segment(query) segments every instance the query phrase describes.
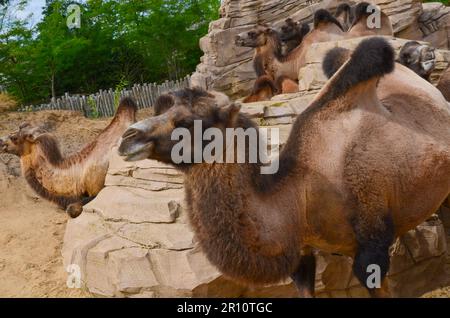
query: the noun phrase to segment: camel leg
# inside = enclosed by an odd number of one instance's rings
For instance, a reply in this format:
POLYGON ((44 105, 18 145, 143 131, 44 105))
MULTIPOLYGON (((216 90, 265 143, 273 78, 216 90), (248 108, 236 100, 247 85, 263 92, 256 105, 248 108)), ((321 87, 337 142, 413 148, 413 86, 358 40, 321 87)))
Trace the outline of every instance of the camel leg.
MULTIPOLYGON (((390 297, 386 279, 385 278, 389 269, 390 263, 389 249, 393 242, 394 238, 394 231, 391 218, 384 218, 383 224, 379 223, 372 223, 373 228, 369 229, 365 228, 364 233, 356 233, 358 241, 358 247, 354 258, 353 271, 355 275, 363 286, 367 288, 372 297, 390 297)), ((361 227, 356 227, 356 229, 361 229, 361 227)))
POLYGON ((311 250, 306 254, 302 254, 299 265, 297 269, 291 276, 291 277, 297 288, 301 298, 313 298, 315 293, 314 291, 315 287, 315 283, 316 263, 315 257, 311 250))

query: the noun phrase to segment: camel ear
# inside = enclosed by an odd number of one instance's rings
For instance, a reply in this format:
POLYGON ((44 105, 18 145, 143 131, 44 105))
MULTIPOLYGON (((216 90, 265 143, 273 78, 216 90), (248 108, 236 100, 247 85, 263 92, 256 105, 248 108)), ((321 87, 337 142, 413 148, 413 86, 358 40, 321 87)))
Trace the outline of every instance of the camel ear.
POLYGON ((233 103, 220 109, 220 116, 221 122, 225 124, 226 127, 231 128, 236 126, 237 120, 239 116, 239 113, 241 109, 241 105, 236 103, 233 103))

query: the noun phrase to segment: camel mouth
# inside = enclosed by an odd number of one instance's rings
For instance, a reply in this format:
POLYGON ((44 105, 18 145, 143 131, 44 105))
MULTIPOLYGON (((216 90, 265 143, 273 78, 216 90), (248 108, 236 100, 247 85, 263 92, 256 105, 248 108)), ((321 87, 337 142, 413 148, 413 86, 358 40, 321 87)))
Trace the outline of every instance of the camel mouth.
POLYGON ((130 162, 140 161, 142 160, 149 159, 153 153, 154 147, 154 142, 150 140, 145 139, 142 132, 136 129, 128 129, 122 137, 118 151, 119 154, 125 161, 130 162))

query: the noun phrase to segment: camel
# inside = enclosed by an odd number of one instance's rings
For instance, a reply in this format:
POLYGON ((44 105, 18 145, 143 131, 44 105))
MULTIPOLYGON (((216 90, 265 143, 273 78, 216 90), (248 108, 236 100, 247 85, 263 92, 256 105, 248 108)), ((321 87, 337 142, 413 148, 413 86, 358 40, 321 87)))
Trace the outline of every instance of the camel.
POLYGON ((237 35, 235 39, 235 45, 242 47, 250 47, 255 48, 253 59, 253 67, 258 78, 265 75, 270 76, 273 80, 273 73, 270 68, 271 60, 282 57, 282 44, 278 33, 273 29, 267 26, 257 25, 256 28, 244 33, 237 35))
POLYGON ((430 77, 436 65, 436 61, 435 50, 434 48, 416 41, 408 41, 401 49, 399 55, 398 62, 414 71, 417 74, 426 80, 430 82, 430 77))
POLYGON ((102 131, 95 140, 87 145, 80 151, 68 157, 63 157, 55 137, 42 128, 28 123, 21 125, 18 131, 0 139, 0 151, 20 157, 22 173, 33 190, 43 198, 55 203, 66 211, 73 219, 82 213, 82 206, 94 198, 104 186, 105 179, 109 163, 111 149, 117 145, 120 137, 127 128, 135 122, 135 116, 137 109, 136 104, 129 98, 122 98, 115 116, 107 128, 102 131))
MULTIPOLYGON (((437 86, 437 87, 441 92, 446 99, 446 100, 450 102, 450 68, 448 68, 442 75, 437 86)), ((449 207, 450 205, 450 197, 449 199, 449 207)))
POLYGON ((291 51, 300 45, 304 37, 310 32, 310 26, 306 23, 295 22, 293 19, 289 18, 285 20, 285 21, 278 32, 280 39, 283 43, 282 55, 288 55, 291 51))
POLYGON ((277 89, 276 85, 270 77, 266 75, 258 77, 255 82, 251 94, 245 98, 244 97, 243 103, 249 103, 261 101, 265 101, 269 100, 278 93, 278 89, 277 89))
POLYGON ((299 86, 298 81, 295 81, 285 76, 282 76, 277 78, 276 85, 277 89, 280 94, 287 94, 299 92, 299 86))
POLYGON ((353 23, 354 15, 352 8, 349 4, 345 3, 342 3, 337 7, 335 15, 336 19, 339 21, 343 28, 346 32, 350 29, 353 23))
POLYGON ((302 43, 287 55, 283 56, 281 53, 281 41, 277 32, 271 28, 259 26, 255 29, 237 35, 235 41, 237 46, 255 47, 254 64, 257 76, 267 75, 276 81, 280 77, 284 76, 297 82, 299 69, 305 65, 305 56, 309 47, 314 43, 330 41, 342 39, 345 33, 340 24, 327 10, 321 9, 316 11, 314 18, 314 29, 307 34, 303 39, 302 43))
POLYGON ((368 2, 362 2, 357 4, 354 8, 354 15, 353 24, 347 33, 346 38, 353 38, 365 36, 371 36, 375 35, 382 36, 393 36, 394 34, 392 24, 388 16, 383 12, 379 9, 380 18, 378 22, 380 23, 379 27, 373 24, 378 21, 371 16, 376 13, 370 8, 376 8, 368 2))
POLYGON ((286 94, 295 93, 299 91, 299 87, 298 82, 283 76, 278 78, 275 83, 269 76, 265 75, 260 77, 256 80, 253 88, 251 94, 242 100, 243 103, 250 103, 270 100, 274 96, 278 94, 286 94))
MULTIPOLYGON (((394 62, 394 51, 385 39, 375 37, 362 41, 348 60, 334 74, 305 111, 296 118, 289 137, 278 158, 279 170, 274 174, 261 174, 262 163, 236 163, 204 162, 193 164, 186 160, 175 164, 171 155, 176 143, 171 137, 176 128, 183 127, 192 133, 195 120, 200 120, 204 130, 213 127, 223 132, 227 128, 257 129, 256 124, 240 111, 240 106, 234 103, 224 106, 216 102, 217 95, 198 89, 186 89, 172 94, 172 107, 160 115, 134 124, 124 133, 118 152, 127 161, 152 159, 173 165, 185 175, 185 196, 189 219, 199 243, 208 259, 225 275, 236 281, 253 285, 275 283, 288 277, 292 278, 302 297, 314 296, 315 258, 313 253, 316 249, 353 257, 353 272, 373 297, 388 296, 389 292, 385 277, 389 267, 389 249, 395 238, 414 228, 433 214, 450 193, 450 109, 443 97, 434 87, 405 67, 394 62), (370 264, 378 267, 382 286, 368 284, 370 264)), ((195 144, 188 155, 194 158, 195 144)), ((223 157, 232 149, 227 145, 223 157)), ((208 146, 205 140, 201 147, 208 146)))
MULTIPOLYGON (((431 81, 431 75, 435 68, 436 64, 435 48, 426 44, 422 44, 416 41, 408 41, 402 48, 399 54, 398 62, 411 69, 417 74, 429 82, 431 81)), ((441 76, 437 88, 443 95, 447 101, 450 101, 450 69, 447 69, 441 76)))

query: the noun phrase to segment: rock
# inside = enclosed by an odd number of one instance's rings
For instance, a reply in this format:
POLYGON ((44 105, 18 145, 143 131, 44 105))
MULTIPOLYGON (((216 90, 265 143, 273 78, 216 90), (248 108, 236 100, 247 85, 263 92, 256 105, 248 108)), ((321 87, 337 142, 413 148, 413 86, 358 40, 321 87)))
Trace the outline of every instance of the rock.
POLYGON ((450 44, 448 31, 450 24, 450 8, 445 6, 441 3, 437 2, 433 2, 429 3, 423 3, 423 12, 418 19, 419 27, 423 35, 423 40, 432 44, 435 48, 448 49, 450 44))

